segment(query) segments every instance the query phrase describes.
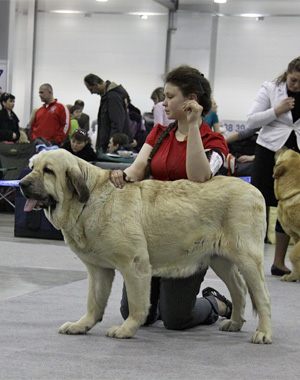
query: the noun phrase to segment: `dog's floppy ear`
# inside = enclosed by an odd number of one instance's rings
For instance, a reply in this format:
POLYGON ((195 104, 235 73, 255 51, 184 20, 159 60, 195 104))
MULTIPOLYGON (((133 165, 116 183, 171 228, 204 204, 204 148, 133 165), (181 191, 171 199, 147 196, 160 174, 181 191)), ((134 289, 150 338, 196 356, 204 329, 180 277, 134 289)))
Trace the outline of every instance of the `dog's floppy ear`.
POLYGON ((285 173, 286 169, 286 166, 283 162, 279 162, 281 163, 275 165, 273 171, 273 177, 274 179, 278 179, 280 177, 285 173))
POLYGON ((68 182, 68 186, 69 184, 73 190, 78 196, 81 203, 86 203, 89 198, 90 194, 89 190, 85 182, 82 174, 80 170, 76 165, 75 167, 69 168, 66 173, 67 178, 68 182))

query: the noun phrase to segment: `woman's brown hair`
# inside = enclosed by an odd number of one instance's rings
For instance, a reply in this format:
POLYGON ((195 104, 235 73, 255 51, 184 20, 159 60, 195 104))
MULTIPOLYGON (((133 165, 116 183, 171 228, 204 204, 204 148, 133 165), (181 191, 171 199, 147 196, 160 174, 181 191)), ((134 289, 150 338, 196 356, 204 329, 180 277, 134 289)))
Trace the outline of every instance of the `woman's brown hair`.
POLYGON ((74 139, 80 142, 89 143, 91 143, 91 141, 90 139, 87 131, 83 129, 76 129, 72 134, 71 139, 74 139))
POLYGON ((203 107, 202 115, 204 118, 211 109, 212 102, 211 101, 211 93, 212 95, 211 87, 209 81, 205 78, 203 74, 196 69, 186 65, 182 65, 174 69, 167 74, 165 78, 165 83, 170 83, 176 86, 181 90, 182 94, 186 97, 193 93, 197 96, 197 100, 199 104, 203 107))
POLYGON ((300 56, 294 59, 289 63, 286 71, 276 79, 276 83, 278 86, 281 82, 282 83, 286 82, 287 78, 287 75, 292 73, 295 71, 300 72, 300 56))

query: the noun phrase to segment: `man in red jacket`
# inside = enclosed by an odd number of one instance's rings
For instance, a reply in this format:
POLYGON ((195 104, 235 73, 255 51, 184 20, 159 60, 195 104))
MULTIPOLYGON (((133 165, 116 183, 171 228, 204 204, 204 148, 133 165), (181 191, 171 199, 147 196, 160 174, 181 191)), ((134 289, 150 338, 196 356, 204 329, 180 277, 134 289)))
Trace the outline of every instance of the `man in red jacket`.
POLYGON ((32 141, 40 137, 41 137, 54 144, 61 145, 65 140, 68 134, 70 127, 70 114, 68 108, 64 105, 58 102, 53 96, 53 90, 51 84, 42 84, 39 89, 39 96, 44 105, 36 111, 34 118, 31 124, 30 140, 32 141))

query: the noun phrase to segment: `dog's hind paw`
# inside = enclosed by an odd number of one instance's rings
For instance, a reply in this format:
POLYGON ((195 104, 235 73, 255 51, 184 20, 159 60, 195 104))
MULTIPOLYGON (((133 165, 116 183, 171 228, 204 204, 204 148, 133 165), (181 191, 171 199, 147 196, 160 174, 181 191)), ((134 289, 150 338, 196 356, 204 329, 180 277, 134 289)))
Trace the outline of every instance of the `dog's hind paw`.
POLYGON ((135 334, 131 331, 122 326, 114 326, 107 331, 106 336, 111 337, 123 339, 130 338, 135 334))
POLYGON ((252 343, 261 344, 270 344, 272 343, 272 339, 271 335, 260 331, 255 331, 252 337, 252 343))
POLYGON ((237 322, 230 319, 226 319, 228 320, 224 320, 220 325, 219 330, 221 331, 236 332, 241 330, 241 328, 242 324, 240 324, 237 322))
POLYGON ((73 335, 86 334, 87 330, 88 332, 90 328, 87 327, 89 326, 84 326, 71 322, 66 322, 60 327, 58 332, 62 334, 68 334, 73 335))
POLYGON ((298 274, 293 271, 292 273, 283 275, 280 279, 281 281, 290 282, 295 282, 300 279, 298 274))

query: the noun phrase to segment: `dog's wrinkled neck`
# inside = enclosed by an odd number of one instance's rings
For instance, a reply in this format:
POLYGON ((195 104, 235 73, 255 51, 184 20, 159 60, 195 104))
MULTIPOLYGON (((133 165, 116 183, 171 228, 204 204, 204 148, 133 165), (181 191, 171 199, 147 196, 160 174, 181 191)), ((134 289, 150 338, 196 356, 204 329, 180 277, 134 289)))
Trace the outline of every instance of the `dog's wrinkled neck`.
POLYGON ((283 201, 288 200, 297 195, 300 194, 300 191, 298 190, 294 192, 293 192, 287 196, 285 197, 278 195, 277 196, 277 200, 279 201, 283 201))

